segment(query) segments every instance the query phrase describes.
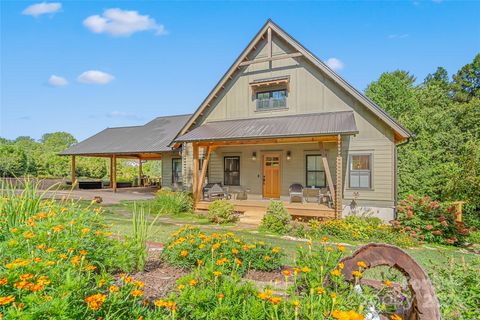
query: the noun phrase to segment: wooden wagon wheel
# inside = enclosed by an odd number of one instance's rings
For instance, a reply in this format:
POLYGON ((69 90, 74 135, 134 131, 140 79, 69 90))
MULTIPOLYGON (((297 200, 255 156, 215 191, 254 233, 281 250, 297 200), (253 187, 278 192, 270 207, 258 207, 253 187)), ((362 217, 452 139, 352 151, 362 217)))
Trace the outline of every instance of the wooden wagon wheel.
MULTIPOLYGON (((356 251, 352 255, 341 260, 344 264, 343 274, 347 281, 355 281, 351 271, 358 270, 357 262, 362 261, 366 263, 367 269, 379 266, 389 266, 401 272, 407 278, 408 287, 412 294, 413 300, 412 306, 406 319, 431 320, 441 319, 440 306, 433 286, 427 274, 415 260, 409 255, 398 247, 392 245, 371 243, 360 248, 356 251)), ((374 281, 365 279, 361 283, 375 287, 376 285, 374 281)))

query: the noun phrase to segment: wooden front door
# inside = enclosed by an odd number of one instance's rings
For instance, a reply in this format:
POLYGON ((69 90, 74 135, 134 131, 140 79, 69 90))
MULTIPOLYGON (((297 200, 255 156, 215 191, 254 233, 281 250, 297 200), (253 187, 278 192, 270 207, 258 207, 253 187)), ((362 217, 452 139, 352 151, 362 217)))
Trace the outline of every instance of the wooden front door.
POLYGON ((280 154, 265 154, 263 159, 263 198, 280 198, 280 154))

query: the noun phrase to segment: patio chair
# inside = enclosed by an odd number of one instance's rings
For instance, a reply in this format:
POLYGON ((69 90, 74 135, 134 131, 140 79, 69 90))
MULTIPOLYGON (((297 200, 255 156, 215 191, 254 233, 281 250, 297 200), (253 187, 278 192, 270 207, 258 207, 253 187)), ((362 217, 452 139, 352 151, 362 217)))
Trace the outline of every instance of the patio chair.
POLYGON ((207 197, 209 202, 210 201, 218 199, 228 199, 229 197, 228 193, 222 186, 218 184, 214 184, 207 192, 207 197))
POLYGON ((299 198, 302 204, 303 202, 304 204, 304 192, 303 194, 304 189, 302 185, 298 183, 293 183, 295 184, 290 185, 289 190, 289 195, 290 203, 292 203, 294 198, 299 198))
POLYGON ((221 182, 216 182, 218 183, 206 183, 202 189, 202 197, 203 199, 207 199, 208 197, 208 192, 213 186, 217 184, 221 186, 223 189, 223 186, 221 182))

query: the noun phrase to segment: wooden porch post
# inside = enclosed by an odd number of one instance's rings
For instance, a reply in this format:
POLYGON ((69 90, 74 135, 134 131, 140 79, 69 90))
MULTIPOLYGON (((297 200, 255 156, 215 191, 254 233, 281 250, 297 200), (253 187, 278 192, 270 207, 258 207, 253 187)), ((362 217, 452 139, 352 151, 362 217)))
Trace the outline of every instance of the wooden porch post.
POLYGON ((335 201, 335 216, 337 219, 342 217, 342 205, 343 191, 342 180, 343 182, 342 175, 343 177, 342 170, 342 158, 341 151, 342 145, 341 147, 342 139, 340 133, 337 137, 337 146, 336 169, 336 191, 335 196, 336 194, 335 201))
POLYGON ((214 149, 214 147, 208 147, 204 148, 204 160, 203 162, 201 174, 196 191, 196 196, 200 201, 202 189, 205 179, 209 161, 211 156, 211 153, 214 149))
POLYGON ((198 187, 198 183, 199 163, 199 148, 197 143, 193 143, 193 171, 192 192, 194 199, 194 203, 196 204, 197 203, 199 199, 198 199, 196 191, 198 187))
POLYGON ((113 165, 112 172, 113 170, 112 179, 112 186, 113 192, 116 192, 117 190, 117 178, 116 180, 117 172, 117 162, 116 155, 113 155, 112 160, 113 165))
POLYGON ((138 186, 141 187, 143 186, 142 179, 143 174, 142 171, 142 160, 143 159, 139 158, 139 166, 138 170, 139 168, 138 177, 139 175, 138 180, 138 186))
POLYGON ((72 163, 71 161, 72 166, 71 171, 71 176, 72 188, 75 188, 77 184, 76 171, 76 156, 74 155, 72 155, 72 163))
POLYGON ((327 155, 324 146, 323 142, 319 142, 320 148, 320 150, 323 164, 330 193, 332 200, 335 200, 335 191, 332 177, 328 162, 327 155))
POLYGON ((110 184, 110 188, 114 189, 113 188, 113 156, 111 156, 110 159, 110 168, 109 172, 110 184))

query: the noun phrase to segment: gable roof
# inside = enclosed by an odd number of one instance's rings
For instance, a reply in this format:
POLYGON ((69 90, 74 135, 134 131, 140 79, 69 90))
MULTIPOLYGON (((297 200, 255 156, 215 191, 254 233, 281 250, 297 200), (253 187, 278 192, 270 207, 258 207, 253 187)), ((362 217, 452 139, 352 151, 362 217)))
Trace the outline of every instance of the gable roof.
POLYGON ((354 115, 352 111, 343 111, 339 112, 331 112, 311 114, 295 115, 288 115, 273 117, 228 120, 208 122, 177 138, 175 142, 212 141, 237 140, 254 138, 258 139, 273 138, 300 137, 345 134, 356 134, 358 131, 355 121, 354 115))
POLYGON ((164 152, 173 150, 169 146, 176 134, 185 124, 191 115, 181 115, 158 117, 144 125, 140 126, 133 126, 108 128, 90 137, 83 141, 72 146, 66 150, 60 153, 60 155, 97 155, 120 154, 153 153, 164 152))
POLYGON ((315 55, 303 46, 270 19, 269 19, 250 42, 204 100, 174 139, 184 134, 194 125, 196 120, 217 96, 219 92, 225 88, 227 82, 231 80, 234 73, 246 66, 241 64, 245 62, 248 55, 254 48, 257 43, 262 40, 265 34, 271 30, 298 51, 298 53, 291 54, 291 57, 297 57, 302 56, 314 65, 372 112, 385 123, 395 131, 395 140, 398 142, 406 140, 412 136, 411 132, 403 126, 395 119, 384 110, 350 84, 331 69, 315 55))

